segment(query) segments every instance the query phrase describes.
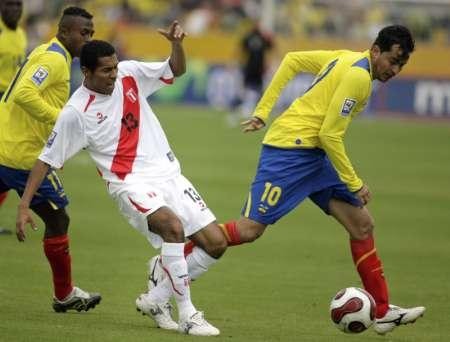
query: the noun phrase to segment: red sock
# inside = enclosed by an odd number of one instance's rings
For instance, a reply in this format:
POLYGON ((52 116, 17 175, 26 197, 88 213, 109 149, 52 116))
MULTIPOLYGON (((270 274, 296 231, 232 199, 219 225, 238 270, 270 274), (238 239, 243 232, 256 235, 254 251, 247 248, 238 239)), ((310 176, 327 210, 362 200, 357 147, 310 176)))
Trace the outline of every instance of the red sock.
POLYGON ((371 236, 365 240, 350 240, 351 251, 355 265, 360 276, 365 289, 372 295, 377 305, 377 312, 376 317, 379 318, 384 316, 388 309, 389 300, 388 299, 388 291, 383 272, 382 264, 376 253, 373 236, 371 236))
POLYGON ((233 246, 242 244, 242 243, 240 239, 240 234, 238 230, 236 225, 236 221, 230 221, 223 224, 219 224, 219 226, 222 230, 227 240, 228 244, 228 246, 233 246))
POLYGON ((8 193, 8 191, 6 191, 1 193, 0 194, 0 206, 2 205, 7 197, 8 193))
MULTIPOLYGON (((218 224, 224 234, 227 240, 228 244, 228 246, 233 246, 242 244, 239 232, 236 226, 236 221, 232 221, 222 224, 218 224)), ((192 251, 195 246, 194 242, 190 241, 189 240, 186 244, 185 242, 184 253, 185 257, 186 257, 193 252, 192 251)))
POLYGON ((69 239, 67 235, 65 235, 44 239, 43 243, 45 255, 46 255, 51 267, 52 271, 55 296, 57 299, 62 300, 69 295, 73 288, 71 278, 71 257, 69 253, 69 239))

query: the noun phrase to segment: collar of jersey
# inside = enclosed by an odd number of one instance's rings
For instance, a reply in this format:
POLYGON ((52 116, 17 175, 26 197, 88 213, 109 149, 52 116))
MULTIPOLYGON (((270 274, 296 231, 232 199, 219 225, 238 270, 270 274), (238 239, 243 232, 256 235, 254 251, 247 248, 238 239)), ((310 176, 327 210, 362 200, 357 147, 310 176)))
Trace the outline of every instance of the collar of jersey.
POLYGON ((369 62, 370 74, 372 80, 373 80, 372 67, 371 59, 370 54, 370 50, 367 50, 363 52, 363 55, 367 58, 369 62))
POLYGON ((55 37, 51 39, 48 44, 49 46, 53 43, 55 43, 59 46, 66 52, 67 60, 67 64, 70 66, 72 62, 72 57, 68 50, 65 47, 58 39, 59 38, 55 37))

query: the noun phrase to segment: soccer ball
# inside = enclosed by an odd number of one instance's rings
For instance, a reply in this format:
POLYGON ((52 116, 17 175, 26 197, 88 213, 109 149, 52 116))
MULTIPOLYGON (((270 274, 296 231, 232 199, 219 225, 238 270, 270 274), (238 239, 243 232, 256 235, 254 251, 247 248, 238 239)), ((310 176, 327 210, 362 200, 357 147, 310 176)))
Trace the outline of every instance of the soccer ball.
POLYGON ((335 295, 330 304, 330 312, 332 321, 334 322, 337 328, 346 333, 360 333, 366 330, 374 323, 376 311, 376 305, 372 296, 366 291, 362 289, 354 287, 350 287, 341 290, 335 295))

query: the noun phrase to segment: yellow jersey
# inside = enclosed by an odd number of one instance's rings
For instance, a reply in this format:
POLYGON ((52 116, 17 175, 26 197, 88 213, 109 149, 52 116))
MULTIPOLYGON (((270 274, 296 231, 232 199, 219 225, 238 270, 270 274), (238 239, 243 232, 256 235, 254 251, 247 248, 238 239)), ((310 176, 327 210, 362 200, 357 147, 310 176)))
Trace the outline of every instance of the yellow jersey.
POLYGON ((0 164, 12 168, 26 170, 31 169, 48 138, 48 137, 60 111, 68 99, 70 87, 70 70, 72 59, 71 55, 57 38, 53 38, 50 42, 39 46, 33 50, 19 69, 0 101, 0 164))
POLYGON ((361 52, 356 52, 344 50, 334 51, 304 51, 288 53, 285 57, 257 106, 253 115, 266 122, 272 109, 285 85, 297 74, 301 72, 308 72, 317 76, 305 93, 294 101, 289 108, 276 118, 269 128, 263 140, 263 144, 283 148, 320 148, 324 149, 343 182, 347 184, 350 191, 357 191, 362 187, 363 183, 356 173, 346 153, 343 141, 344 135, 351 120, 364 109, 371 93, 372 83, 372 70, 369 51, 361 52))
POLYGON ((15 31, 7 27, 0 17, 0 93, 4 93, 19 67, 23 62, 25 58, 27 43, 26 36, 22 28, 18 27, 15 31))

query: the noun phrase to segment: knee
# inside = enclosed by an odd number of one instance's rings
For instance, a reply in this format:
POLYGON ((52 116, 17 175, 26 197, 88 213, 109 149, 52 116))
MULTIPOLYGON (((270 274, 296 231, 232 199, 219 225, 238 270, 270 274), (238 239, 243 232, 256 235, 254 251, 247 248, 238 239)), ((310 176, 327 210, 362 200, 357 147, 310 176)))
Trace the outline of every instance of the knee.
POLYGON ((212 257, 216 259, 220 258, 225 252, 227 248, 228 244, 227 241, 224 236, 221 236, 211 241, 205 246, 204 247, 205 252, 212 257))
POLYGON ((70 221, 70 219, 66 211, 62 209, 59 209, 46 220, 45 225, 46 228, 45 235, 46 238, 59 236, 67 234, 68 229, 70 221))
POLYGON ((183 226, 180 220, 174 215, 159 215, 158 220, 152 220, 151 224, 149 224, 149 229, 157 234, 161 236, 164 242, 175 243, 179 243, 184 242, 184 233, 183 226))
POLYGON ((368 216, 361 220, 358 225, 358 229, 355 230, 354 236, 351 237, 354 239, 361 240, 365 240, 371 236, 373 232, 375 226, 374 225, 374 221, 372 217, 368 216))

